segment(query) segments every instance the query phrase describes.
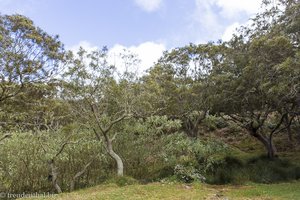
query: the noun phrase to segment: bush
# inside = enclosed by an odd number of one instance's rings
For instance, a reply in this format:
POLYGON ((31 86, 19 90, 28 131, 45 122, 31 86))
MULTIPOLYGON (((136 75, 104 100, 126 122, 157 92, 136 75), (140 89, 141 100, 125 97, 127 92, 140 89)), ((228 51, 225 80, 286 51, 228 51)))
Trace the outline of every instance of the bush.
POLYGON ((298 167, 295 167, 294 171, 295 177, 296 180, 300 179, 300 167, 296 166, 298 167))
POLYGON ((206 127, 209 131, 215 131, 213 130, 224 128, 228 126, 228 124, 225 120, 220 117, 212 116, 214 115, 210 115, 208 116, 202 121, 202 125, 206 127))
POLYGON ((298 167, 285 160, 277 159, 270 160, 264 156, 252 159, 249 160, 248 165, 249 171, 252 175, 251 177, 251 181, 261 183, 275 183, 283 181, 293 180, 297 179, 299 166, 298 167))
POLYGON ((181 124, 178 120, 170 120, 166 117, 153 116, 144 120, 137 120, 128 121, 122 125, 122 134, 118 135, 118 140, 116 140, 115 151, 121 153, 122 158, 124 158, 124 165, 126 170, 126 174, 139 180, 148 181, 156 181, 173 175, 173 171, 174 167, 177 163, 179 158, 183 156, 187 156, 188 160, 192 157, 190 151, 188 150, 191 141, 185 134, 178 132, 181 124))
POLYGON ((190 183, 194 181, 199 181, 203 182, 205 181, 205 177, 196 169, 192 166, 190 166, 176 165, 174 169, 174 173, 178 180, 186 183, 190 183))
POLYGON ((208 173, 212 173, 224 162, 224 158, 226 154, 227 154, 229 149, 227 145, 222 142, 219 142, 215 140, 213 141, 208 140, 209 141, 201 141, 196 142, 199 144, 194 144, 193 147, 193 152, 194 152, 198 167, 202 172, 206 174, 208 173))
POLYGON ((234 184, 242 184, 246 182, 267 183, 275 183, 292 180, 299 179, 300 168, 294 165, 287 161, 279 159, 270 160, 264 156, 252 158, 247 161, 243 162, 239 159, 231 156, 226 156, 225 158, 216 163, 214 167, 214 171, 209 171, 207 175, 206 175, 208 183, 219 184, 225 184, 229 183, 234 184))
POLYGON ((245 172, 242 170, 244 166, 243 162, 240 160, 234 157, 230 156, 226 156, 215 165, 213 169, 208 172, 210 176, 209 177, 208 181, 209 183, 218 184, 222 184, 231 183, 240 184, 247 181, 244 176, 245 172))
POLYGON ((68 134, 60 130, 55 131, 19 132, 12 132, 12 137, 2 142, 0 146, 0 192, 39 192, 44 191, 55 192, 53 185, 52 187, 49 161, 61 150, 63 142, 69 140, 70 144, 66 145, 61 153, 55 159, 55 166, 58 172, 58 181, 63 191, 69 191, 71 182, 76 173, 80 172, 88 162, 94 161, 87 169, 85 173, 76 181, 75 188, 80 188, 98 184, 103 181, 103 175, 106 175, 109 170, 107 161, 106 154, 101 143, 90 138, 88 133, 84 132, 76 133, 70 138, 68 134))

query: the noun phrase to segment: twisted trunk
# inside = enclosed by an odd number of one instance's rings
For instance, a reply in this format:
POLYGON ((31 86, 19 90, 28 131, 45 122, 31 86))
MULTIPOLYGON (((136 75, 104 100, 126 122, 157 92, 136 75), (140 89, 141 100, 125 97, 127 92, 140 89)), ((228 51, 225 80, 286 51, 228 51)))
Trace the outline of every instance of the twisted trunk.
POLYGON ((80 177, 86 172, 88 167, 92 164, 93 160, 91 161, 87 164, 86 164, 82 170, 75 174, 75 175, 72 179, 70 183, 70 192, 74 191, 76 182, 76 180, 80 177))
POLYGON ((55 189, 57 192, 58 193, 62 193, 62 190, 57 181, 58 180, 58 176, 57 167, 55 165, 54 160, 50 160, 49 163, 50 168, 51 172, 50 171, 51 175, 51 178, 52 184, 55 189))
POLYGON ((291 127, 292 122, 294 121, 295 117, 294 115, 290 116, 289 114, 286 114, 283 119, 284 123, 285 126, 287 131, 288 137, 288 141, 291 146, 293 146, 293 137, 291 127))
POLYGON ((273 145, 272 136, 271 134, 270 137, 267 137, 261 134, 259 134, 257 130, 250 130, 250 135, 254 137, 261 142, 264 146, 267 152, 267 154, 268 158, 272 159, 276 157, 276 149, 274 143, 273 145))
MULTIPOLYGON (((113 142, 116 136, 116 133, 112 139, 109 138, 108 133, 108 128, 105 132, 103 129, 101 130, 103 137, 104 135, 104 140, 106 149, 108 153, 111 157, 113 159, 114 159, 117 165, 117 175, 119 176, 123 176, 124 174, 124 166, 123 161, 119 155, 113 150, 113 146, 112 142, 113 142)), ((99 133, 94 129, 93 129, 96 136, 99 141, 101 141, 101 139, 99 133)))
POLYGON ((119 176, 123 176, 124 174, 124 167, 123 162, 121 158, 118 154, 117 155, 113 149, 112 142, 111 138, 106 140, 106 145, 108 153, 116 162, 117 164, 117 175, 119 176))

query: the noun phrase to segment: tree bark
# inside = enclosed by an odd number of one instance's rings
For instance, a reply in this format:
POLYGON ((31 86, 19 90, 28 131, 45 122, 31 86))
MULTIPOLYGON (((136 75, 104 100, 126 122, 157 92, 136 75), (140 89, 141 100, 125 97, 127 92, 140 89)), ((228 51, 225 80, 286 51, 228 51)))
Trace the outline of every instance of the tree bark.
MULTIPOLYGON (((120 156, 114 152, 113 147, 112 143, 115 138, 116 134, 111 140, 108 135, 108 130, 109 132, 110 128, 105 130, 105 132, 101 127, 101 133, 103 134, 105 141, 105 146, 108 153, 116 162, 117 164, 117 175, 119 176, 123 176, 124 174, 124 165, 122 160, 120 156)), ((99 141, 101 141, 100 136, 96 130, 97 129, 93 129, 96 136, 99 141)))
POLYGON ((57 167, 55 166, 54 161, 55 160, 50 160, 49 163, 50 168, 51 172, 51 177, 52 175, 51 179, 53 187, 56 189, 57 193, 62 193, 62 190, 57 181, 58 177, 57 167))
POLYGON ((268 158, 272 159, 276 157, 276 149, 274 143, 273 145, 272 137, 266 137, 258 133, 257 130, 250 130, 250 135, 254 137, 261 142, 264 146, 267 152, 267 154, 268 158))
POLYGON ((74 191, 76 182, 76 180, 86 172, 88 167, 92 164, 93 160, 91 161, 87 164, 86 164, 82 170, 75 174, 75 175, 72 179, 70 183, 70 192, 74 191))
MULTIPOLYGON (((293 145, 293 141, 291 128, 290 126, 291 122, 289 120, 289 115, 285 115, 284 119, 284 123, 286 127, 288 136, 288 141, 290 145, 293 145)), ((292 118, 291 120, 293 120, 292 118)))
POLYGON ((182 121, 184 121, 183 126, 188 135, 188 136, 193 137, 198 137, 199 128, 199 124, 206 118, 207 112, 206 110, 205 112, 201 113, 199 112, 195 119, 191 119, 191 118, 187 116, 185 120, 182 121))
POLYGON ((188 136, 196 138, 198 134, 198 126, 197 124, 192 122, 192 120, 188 119, 186 119, 184 124, 183 125, 183 126, 185 130, 188 135, 188 136))
POLYGON ((120 156, 114 152, 112 145, 112 141, 113 140, 109 139, 107 140, 106 141, 106 145, 108 153, 116 162, 117 164, 117 175, 120 176, 120 177, 124 175, 124 167, 123 162, 120 156))
POLYGON ((268 158, 272 159, 276 157, 277 155, 276 154, 277 152, 272 140, 273 139, 269 139, 268 142, 267 150, 268 152, 268 158))

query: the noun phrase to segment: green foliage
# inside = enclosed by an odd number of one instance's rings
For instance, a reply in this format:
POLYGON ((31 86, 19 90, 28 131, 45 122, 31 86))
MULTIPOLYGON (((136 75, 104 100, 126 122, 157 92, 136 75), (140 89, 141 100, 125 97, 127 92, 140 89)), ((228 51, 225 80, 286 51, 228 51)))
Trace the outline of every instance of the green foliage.
POLYGON ((230 150, 227 145, 222 142, 209 140, 205 142, 198 142, 198 144, 194 146, 194 152, 196 159, 198 167, 204 174, 213 173, 220 164, 222 160, 230 150))
POLYGON ((45 162, 44 156, 36 137, 31 133, 24 134, 19 132, 15 132, 10 139, 5 141, 5 143, 0 145, 0 165, 0 177, 1 181, 0 188, 3 191, 12 191, 19 192, 47 190, 49 188, 49 184, 47 180, 48 174, 47 165, 45 162))
POLYGON ((127 52, 118 56, 124 61, 125 73, 117 73, 117 67, 109 64, 107 59, 108 48, 88 52, 81 47, 76 55, 64 51, 63 46, 56 36, 52 37, 34 25, 30 19, 20 15, 0 15, 0 123, 1 127, 0 148, 0 191, 19 192, 52 191, 55 184, 53 173, 57 175, 56 183, 66 192, 74 182, 76 189, 100 183, 105 181, 122 186, 134 185, 138 180, 147 182, 170 177, 187 183, 198 180, 216 184, 240 184, 248 182, 270 183, 300 179, 299 166, 276 158, 273 137, 287 130, 292 137, 299 127, 299 81, 300 73, 299 32, 299 5, 294 1, 278 1, 282 6, 286 6, 282 13, 276 6, 256 16, 251 27, 243 27, 230 41, 197 45, 191 44, 165 52, 162 58, 140 79, 128 69, 139 65, 135 56, 127 52), (220 141, 236 141, 252 149, 257 148, 242 137, 245 132, 263 144, 272 160, 264 158, 245 159, 246 152, 236 154, 228 145, 220 141), (68 67, 61 76, 64 80, 52 80, 52 74, 65 63, 68 67), (109 179, 116 166, 121 169, 124 163, 124 172, 132 177, 116 177, 109 179), (223 139, 207 138, 207 134, 199 134, 200 128, 211 133, 218 132, 223 139))
POLYGON ((186 151, 187 140, 185 135, 177 131, 180 129, 180 121, 176 120, 168 120, 167 117, 152 116, 143 120, 127 122, 122 129, 122 133, 118 135, 119 141, 116 145, 116 151, 121 153, 122 158, 124 158, 126 169, 126 173, 131 176, 138 179, 152 180, 164 177, 170 175, 177 158, 181 155, 185 155, 186 151))
POLYGON ((20 15, 0 15, 0 53, 0 64, 2 67, 0 73, 1 77, 0 98, 0 102, 13 97, 23 92, 23 89, 27 84, 44 82, 48 82, 51 77, 65 58, 65 54, 62 43, 59 41, 58 36, 53 37, 49 35, 41 29, 35 26, 33 22, 27 17, 20 15))
POLYGON ((210 131, 215 131, 213 130, 224 128, 228 126, 228 122, 227 122, 223 119, 222 118, 211 115, 209 115, 203 120, 204 121, 200 124, 205 127, 210 131))
POLYGON ((90 136, 86 133, 82 132, 78 133, 65 133, 61 131, 53 131, 51 132, 16 132, 12 133, 12 137, 4 141, 0 146, 0 178, 1 182, 0 187, 0 191, 21 192, 30 192, 53 191, 53 188, 49 179, 50 171, 48 164, 50 160, 55 158, 55 164, 58 169, 58 177, 60 185, 64 191, 68 191, 70 183, 75 174, 82 170, 85 165, 92 160, 94 160, 92 164, 83 175, 84 179, 78 180, 76 184, 81 187, 89 185, 94 185, 103 181, 103 175, 109 171, 109 167, 103 147, 100 142, 87 140, 90 136), (55 157, 62 148, 62 146, 65 142, 69 142, 64 148, 62 152, 56 157, 55 157))
POLYGON ((188 181, 203 179, 200 175, 206 170, 208 170, 213 167, 213 163, 216 162, 220 153, 226 154, 228 148, 224 143, 215 141, 203 141, 199 139, 191 139, 184 134, 179 132, 181 123, 177 120, 168 120, 167 117, 152 116, 144 120, 134 121, 124 123, 124 127, 118 137, 121 142, 117 143, 116 150, 121 153, 122 158, 124 158, 125 162, 126 173, 134 178, 146 181, 161 179, 173 175, 177 173, 178 177, 184 174, 188 177, 194 177, 188 181), (203 160, 200 162, 197 160, 200 156, 203 160))
MULTIPOLYGON (((273 140, 273 136, 290 125, 284 124, 282 119, 289 115, 293 115, 299 112, 298 100, 299 90, 299 79, 300 75, 298 53, 299 55, 299 40, 296 41, 288 35, 277 29, 285 29, 285 25, 280 22, 282 14, 280 10, 274 7, 274 8, 257 16, 253 21, 253 26, 243 29, 234 37, 230 41, 225 43, 225 47, 221 51, 224 55, 222 64, 213 68, 208 80, 210 89, 211 111, 223 114, 226 118, 238 124, 246 129, 248 133, 263 144, 270 158, 275 157, 275 150, 273 140)), ((292 3, 288 7, 297 6, 292 3)))
POLYGON ((189 165, 191 166, 176 165, 174 169, 174 174, 180 182, 181 181, 182 181, 186 183, 190 183, 196 181, 204 182, 205 181, 205 177, 202 175, 201 175, 200 171, 196 169, 193 166, 189 165))
POLYGON ((299 179, 299 166, 294 165, 289 162, 290 161, 278 159, 270 160, 264 157, 260 157, 250 160, 248 163, 250 172, 252 175, 250 180, 254 182, 263 183, 274 183, 291 180, 299 179))
POLYGON ((220 184, 225 184, 229 183, 240 184, 245 182, 249 180, 250 179, 247 179, 248 174, 243 170, 244 166, 244 163, 235 157, 227 156, 225 158, 216 163, 215 164, 213 170, 208 173, 208 181, 209 183, 220 184))
POLYGON ((215 166, 214 171, 207 174, 207 182, 215 184, 224 184, 228 183, 235 184, 243 184, 248 182, 265 183, 276 183, 286 181, 295 180, 299 179, 299 166, 290 163, 289 161, 277 159, 271 160, 264 156, 241 160, 238 157, 227 156, 223 159, 215 166))

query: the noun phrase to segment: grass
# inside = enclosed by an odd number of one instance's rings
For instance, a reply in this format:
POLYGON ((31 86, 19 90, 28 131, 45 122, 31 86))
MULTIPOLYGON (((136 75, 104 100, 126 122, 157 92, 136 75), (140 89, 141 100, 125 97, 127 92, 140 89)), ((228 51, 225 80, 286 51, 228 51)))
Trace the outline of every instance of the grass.
POLYGON ((86 199, 91 200, 121 200, 126 199, 142 200, 147 199, 152 200, 156 199, 183 200, 197 199, 202 200, 209 193, 209 189, 199 184, 194 185, 190 186, 179 184, 173 184, 151 183, 153 184, 141 185, 132 185, 121 187, 114 184, 101 185, 87 189, 81 190, 71 193, 67 193, 59 195, 54 199, 63 200, 82 200, 86 199))
POLYGON ((235 187, 229 186, 225 192, 225 196, 228 196, 229 199, 271 199, 278 200, 280 199, 285 200, 283 199, 292 200, 296 200, 300 199, 300 183, 299 181, 297 182, 284 183, 276 184, 255 184, 247 186, 235 187))
MULTIPOLYGON (((230 185, 222 186, 214 186, 203 184, 193 184, 189 185, 178 183, 154 183, 143 185, 138 184, 121 187, 114 184, 107 184, 81 190, 71 193, 66 193, 58 195, 53 199, 62 200, 121 200, 125 199, 132 200, 155 200, 159 199, 174 200, 223 200, 228 199, 244 200, 248 199, 259 200, 296 200, 300 199, 300 181, 296 182, 273 184, 265 185, 267 184, 251 184, 244 186, 234 186, 230 185)), ((45 200, 50 198, 44 198, 45 200)))

